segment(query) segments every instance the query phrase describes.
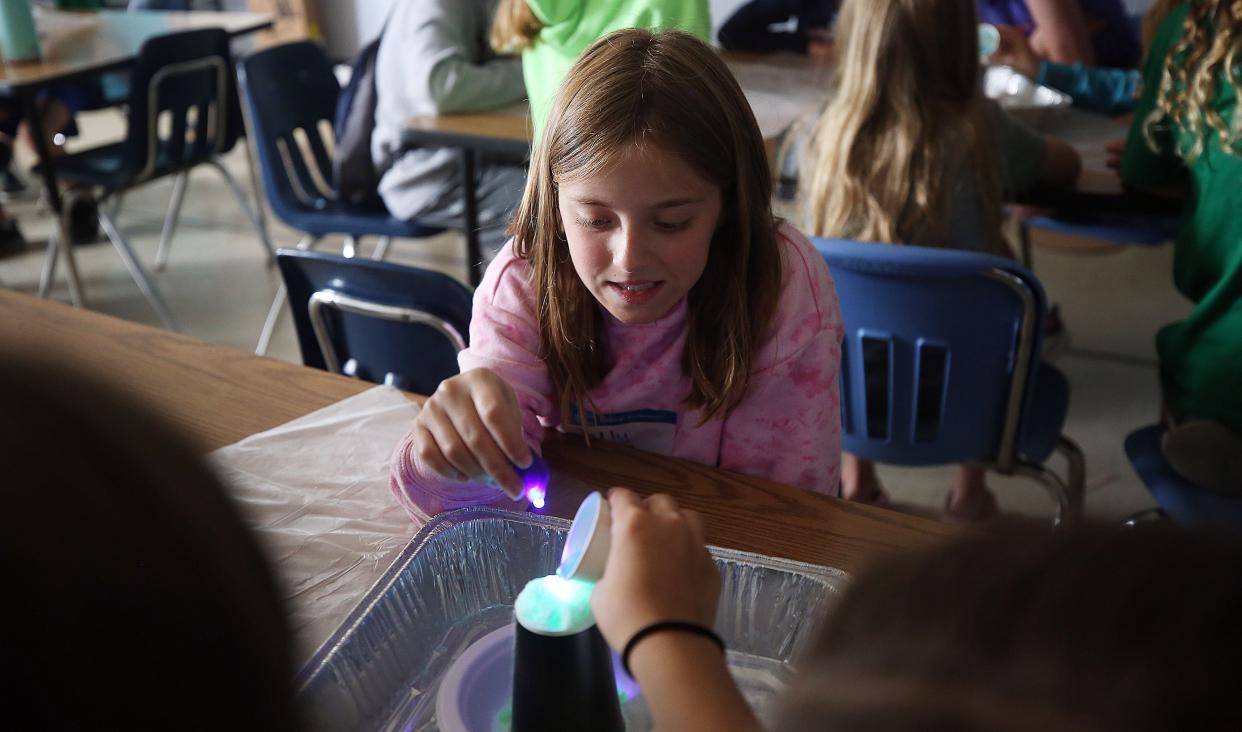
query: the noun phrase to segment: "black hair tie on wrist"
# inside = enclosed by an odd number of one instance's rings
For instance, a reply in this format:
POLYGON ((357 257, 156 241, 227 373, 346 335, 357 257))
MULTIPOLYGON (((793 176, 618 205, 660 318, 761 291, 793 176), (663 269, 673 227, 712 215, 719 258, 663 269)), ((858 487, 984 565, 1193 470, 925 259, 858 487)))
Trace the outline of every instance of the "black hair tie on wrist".
POLYGON ((639 643, 649 636, 662 631, 681 631, 707 638, 719 647, 722 653, 727 649, 724 640, 711 629, 697 623, 679 620, 666 620, 653 623, 642 628, 633 634, 623 649, 621 656, 623 668, 630 677, 634 677, 629 665, 630 656, 639 643))

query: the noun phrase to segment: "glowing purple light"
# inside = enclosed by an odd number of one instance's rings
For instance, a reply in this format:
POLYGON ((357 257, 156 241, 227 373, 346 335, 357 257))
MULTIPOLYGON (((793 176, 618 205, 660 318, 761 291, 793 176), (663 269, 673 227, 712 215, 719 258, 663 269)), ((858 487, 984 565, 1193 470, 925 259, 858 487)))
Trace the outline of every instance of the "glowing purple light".
POLYGON ((532 463, 527 468, 517 468, 517 472, 522 479, 525 488, 524 494, 535 509, 541 509, 546 505, 547 486, 550 479, 550 472, 546 464, 539 455, 533 455, 532 463))

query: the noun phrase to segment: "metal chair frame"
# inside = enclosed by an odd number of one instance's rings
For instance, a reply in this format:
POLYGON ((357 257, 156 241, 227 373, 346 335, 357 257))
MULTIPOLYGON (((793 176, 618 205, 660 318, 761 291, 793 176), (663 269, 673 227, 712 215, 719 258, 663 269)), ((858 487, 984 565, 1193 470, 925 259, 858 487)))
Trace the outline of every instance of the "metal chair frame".
MULTIPOLYGON (((343 367, 336 354, 324 313, 324 309, 333 309, 353 314, 397 322, 427 326, 438 332, 451 343, 458 354, 466 348, 466 342, 462 335, 446 320, 417 309, 389 305, 347 295, 328 289, 312 292, 308 305, 309 319, 328 371, 334 373, 355 376, 349 362, 343 367)), ((385 383, 392 383, 391 374, 385 377, 385 383)))

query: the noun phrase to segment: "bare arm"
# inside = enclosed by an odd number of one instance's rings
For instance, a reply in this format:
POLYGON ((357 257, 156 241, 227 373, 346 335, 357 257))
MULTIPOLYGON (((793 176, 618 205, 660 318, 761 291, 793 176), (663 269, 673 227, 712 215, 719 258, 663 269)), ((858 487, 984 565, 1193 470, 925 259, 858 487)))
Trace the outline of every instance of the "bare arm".
POLYGON ((1085 18, 1076 0, 1028 0, 1028 6, 1036 27, 1031 37, 1032 48, 1043 58, 1060 63, 1082 63, 1095 66, 1095 56, 1085 18))
MULTIPOLYGON (((706 548, 701 519, 696 512, 680 509, 672 497, 660 494, 644 498, 626 489, 614 489, 608 494, 611 511, 611 548, 603 576, 593 591, 591 602, 599 629, 612 648, 621 651, 638 631, 653 623, 666 620, 689 621, 708 628, 713 624, 720 587, 719 574, 706 548)), ((716 732, 760 732, 759 724, 734 683, 720 649, 707 637, 668 629, 642 638, 630 653, 629 662, 659 730, 666 732, 709 730, 716 732)))
POLYGON ((1053 185, 1070 186, 1076 182, 1081 172, 1081 159, 1076 149, 1064 140, 1052 137, 1044 137, 1048 148, 1038 174, 1039 182, 1053 185))

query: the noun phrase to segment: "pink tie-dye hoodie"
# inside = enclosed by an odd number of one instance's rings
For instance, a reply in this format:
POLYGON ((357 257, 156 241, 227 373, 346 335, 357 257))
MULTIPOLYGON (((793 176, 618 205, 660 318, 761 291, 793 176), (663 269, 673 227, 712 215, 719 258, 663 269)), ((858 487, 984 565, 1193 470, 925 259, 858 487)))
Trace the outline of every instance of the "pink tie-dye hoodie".
MULTIPOLYGON (((742 401, 723 417, 700 424, 700 413, 682 405, 691 387, 680 366, 686 332, 686 303, 684 299, 655 323, 626 326, 604 311, 603 321, 612 363, 604 380, 589 393, 597 411, 585 420, 558 418, 559 402, 542 359, 529 264, 514 254, 511 240, 492 262, 475 293, 469 347, 459 355, 460 370, 489 367, 513 386, 523 413, 525 437, 537 452, 548 428, 581 433, 584 420, 591 435, 644 449, 836 496, 840 473, 840 430, 838 378, 843 330, 835 289, 824 260, 800 232, 784 224, 778 232, 784 277, 778 304, 742 401)), ((399 501, 419 524, 443 510, 508 500, 492 485, 445 481, 419 462, 408 434, 396 449, 391 464, 391 486, 399 501)))

